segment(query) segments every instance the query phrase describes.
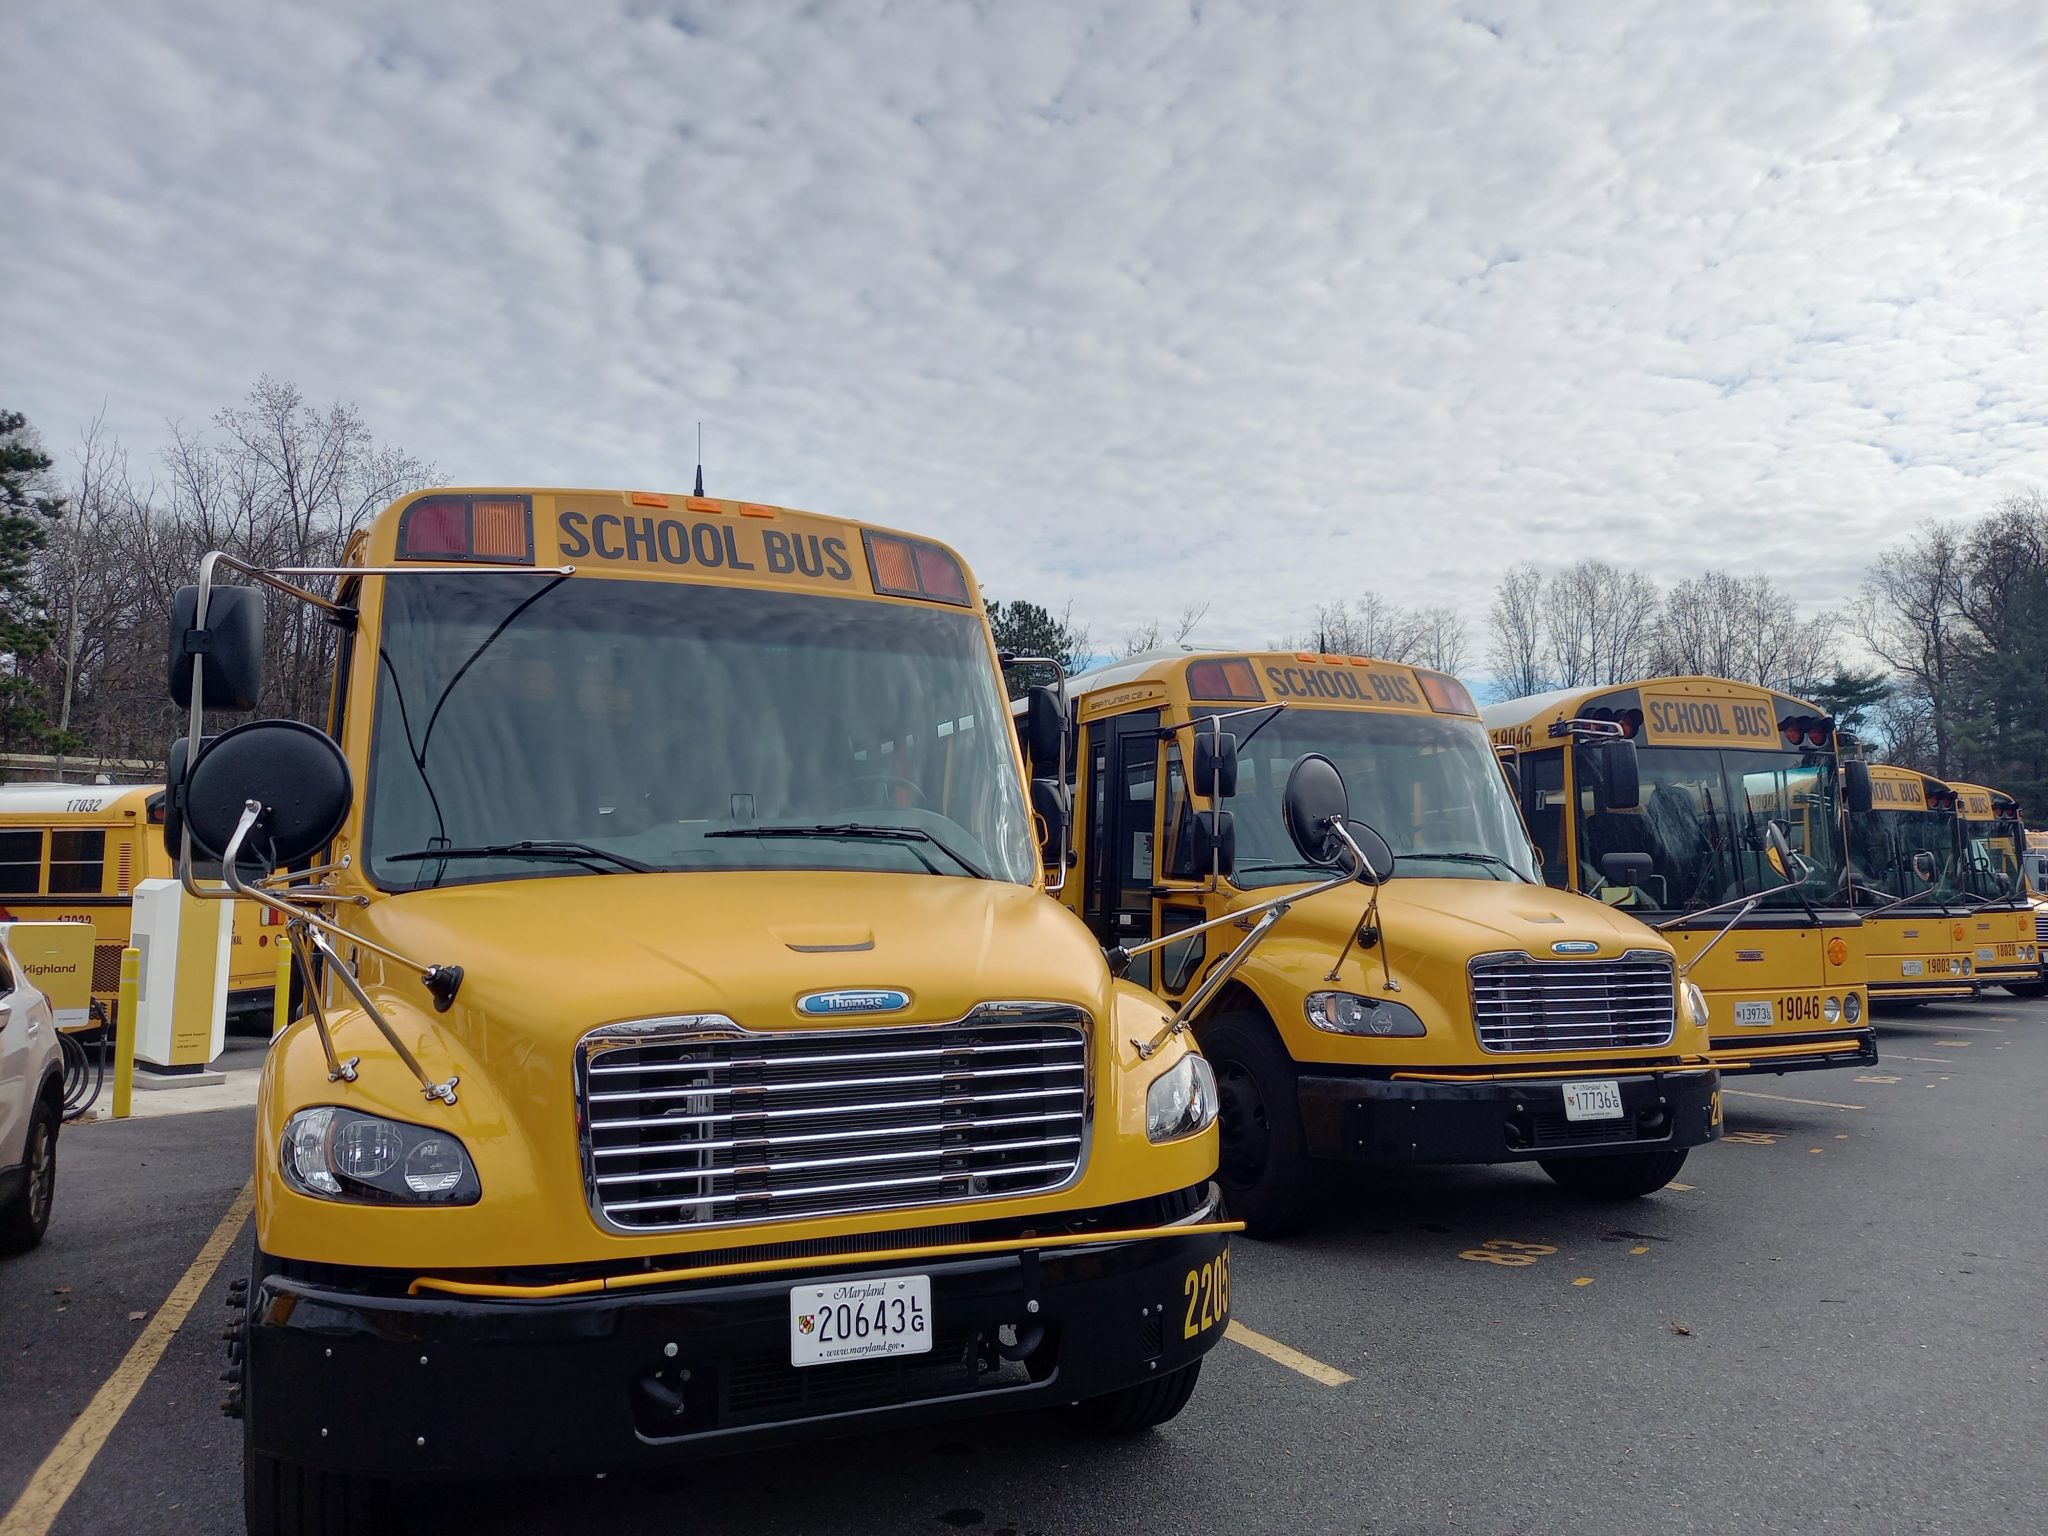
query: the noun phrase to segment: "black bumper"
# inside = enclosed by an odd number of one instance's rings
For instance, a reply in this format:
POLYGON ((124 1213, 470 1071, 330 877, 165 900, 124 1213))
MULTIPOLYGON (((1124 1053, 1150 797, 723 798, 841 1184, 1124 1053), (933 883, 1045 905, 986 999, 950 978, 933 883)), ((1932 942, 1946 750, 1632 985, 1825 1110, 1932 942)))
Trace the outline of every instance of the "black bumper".
MULTIPOLYGON (((1616 1078, 1624 1111, 1620 1119, 1572 1122, 1565 1119, 1562 1078, 1494 1078, 1456 1082, 1398 1080, 1307 1072, 1300 1078, 1300 1102, 1310 1153, 1317 1158, 1374 1161, 1491 1163, 1695 1146, 1718 1137, 1717 1073, 1710 1069, 1676 1069, 1616 1078)), ((1600 1080, 1600 1070, 1590 1066, 1579 1080, 1600 1080)))
POLYGON ((1726 1056, 1720 1068, 1725 1075, 1772 1074, 1878 1064, 1876 1035, 1866 1022, 1853 1036, 1839 1030, 1816 1035, 1780 1036, 1756 1040, 1736 1038, 1710 1040, 1710 1052, 1718 1060, 1726 1056), (1749 1055, 1762 1047, 1780 1047, 1802 1044, 1808 1048, 1779 1055, 1749 1055), (1845 1049, 1843 1041, 1853 1041, 1845 1049))
MULTIPOLYGON (((856 1262, 763 1277, 544 1300, 366 1295, 272 1274, 261 1281, 248 1309, 246 1407, 251 1448, 293 1461, 376 1477, 485 1479, 501 1475, 550 1476, 644 1467, 771 1444, 1079 1400, 1159 1377, 1195 1361, 1223 1336, 1222 1311, 1188 1337, 1188 1277, 1227 1255, 1227 1234, 1200 1233, 1127 1242, 864 1266, 856 1262), (826 1279, 929 1274, 935 1345, 929 1353, 799 1368, 789 1364, 790 1288, 826 1279)), ((1213 1185, 1199 1221, 1221 1215, 1213 1185)))

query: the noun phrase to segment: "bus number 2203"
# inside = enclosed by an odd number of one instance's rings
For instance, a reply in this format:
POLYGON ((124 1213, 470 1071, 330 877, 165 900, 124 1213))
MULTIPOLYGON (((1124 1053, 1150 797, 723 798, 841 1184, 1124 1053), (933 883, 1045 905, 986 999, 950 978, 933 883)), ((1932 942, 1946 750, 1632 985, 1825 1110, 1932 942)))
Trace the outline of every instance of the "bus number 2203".
POLYGON ((1229 1308, 1229 1292, 1228 1251, 1184 1275, 1183 1293, 1187 1301, 1183 1338, 1191 1339, 1226 1321, 1229 1308))

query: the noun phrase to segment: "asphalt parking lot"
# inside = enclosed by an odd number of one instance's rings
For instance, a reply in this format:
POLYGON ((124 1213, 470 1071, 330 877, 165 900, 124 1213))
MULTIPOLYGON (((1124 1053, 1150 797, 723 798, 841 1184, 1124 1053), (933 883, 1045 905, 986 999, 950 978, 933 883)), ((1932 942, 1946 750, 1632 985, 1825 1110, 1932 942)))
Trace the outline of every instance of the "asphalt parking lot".
MULTIPOLYGON (((1054 1417, 974 1421, 924 1434, 839 1442, 693 1466, 661 1479, 438 1490, 399 1505, 395 1532, 985 1532, 988 1536, 1166 1530, 1438 1532, 2035 1532, 2048 1527, 2048 1201, 2048 1004, 1999 999, 1972 1007, 1931 1008, 1881 1019, 1883 1061, 1876 1069, 1728 1080, 1728 1140, 1696 1153, 1673 1187, 1641 1203, 1588 1207, 1560 1196, 1533 1170, 1424 1171, 1339 1179, 1318 1230, 1278 1246, 1238 1241, 1232 1271, 1237 1336, 1217 1347, 1190 1409, 1160 1432, 1116 1443, 1077 1440, 1054 1417)), ((0 1511, 0 1536, 239 1532, 239 1427, 217 1413, 225 1277, 246 1272, 249 1229, 229 1216, 247 1177, 247 1109, 80 1127, 63 1138, 57 1214, 43 1249, 0 1265, 0 1511), (120 1366, 216 1231, 233 1246, 148 1375, 127 1384, 120 1366), (108 1380, 138 1387, 124 1413, 109 1419, 108 1380)))

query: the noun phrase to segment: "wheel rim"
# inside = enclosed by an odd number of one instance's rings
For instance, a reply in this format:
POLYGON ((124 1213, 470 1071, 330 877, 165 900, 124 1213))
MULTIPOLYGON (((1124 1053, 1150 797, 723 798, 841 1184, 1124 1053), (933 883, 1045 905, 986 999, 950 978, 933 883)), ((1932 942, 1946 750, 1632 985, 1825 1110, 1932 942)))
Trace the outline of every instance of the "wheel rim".
POLYGON ((1243 1062, 1226 1059, 1214 1062, 1219 1092, 1219 1170, 1226 1183, 1245 1188, 1257 1182, 1268 1164, 1272 1137, 1271 1127, 1257 1083, 1243 1062))
POLYGON ((35 1132, 35 1144, 29 1176, 28 1211, 31 1224, 40 1227, 47 1219, 52 1201, 55 1169, 55 1138, 46 1120, 38 1120, 35 1132))

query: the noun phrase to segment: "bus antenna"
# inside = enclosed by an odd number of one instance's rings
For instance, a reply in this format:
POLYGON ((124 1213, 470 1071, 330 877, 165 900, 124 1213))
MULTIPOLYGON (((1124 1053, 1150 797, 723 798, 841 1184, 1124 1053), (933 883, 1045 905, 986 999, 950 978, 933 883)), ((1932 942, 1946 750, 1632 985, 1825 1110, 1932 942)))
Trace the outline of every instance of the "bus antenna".
POLYGON ((693 494, 701 499, 705 494, 703 476, 702 429, 701 420, 697 425, 698 446, 695 481, 693 494))

